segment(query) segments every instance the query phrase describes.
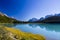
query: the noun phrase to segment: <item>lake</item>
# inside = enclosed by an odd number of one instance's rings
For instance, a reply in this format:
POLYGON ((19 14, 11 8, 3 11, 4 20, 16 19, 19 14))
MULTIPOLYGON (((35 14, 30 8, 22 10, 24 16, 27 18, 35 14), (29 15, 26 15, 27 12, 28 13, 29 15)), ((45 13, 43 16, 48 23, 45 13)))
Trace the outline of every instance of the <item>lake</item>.
POLYGON ((16 26, 16 24, 12 26, 10 24, 9 26, 20 30, 26 32, 37 34, 43 35, 46 39, 47 40, 60 40, 60 24, 55 24, 57 23, 52 24, 54 23, 50 24, 45 23, 43 24, 17 24, 16 26))

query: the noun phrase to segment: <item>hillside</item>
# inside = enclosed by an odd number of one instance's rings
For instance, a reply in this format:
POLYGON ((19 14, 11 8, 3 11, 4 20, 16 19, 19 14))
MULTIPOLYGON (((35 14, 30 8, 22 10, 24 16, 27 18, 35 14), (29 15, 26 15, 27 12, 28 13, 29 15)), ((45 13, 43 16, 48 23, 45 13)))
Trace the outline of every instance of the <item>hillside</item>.
POLYGON ((45 40, 45 38, 39 35, 34 34, 30 33, 26 33, 15 29, 14 28, 2 27, 0 25, 0 40, 45 40))
POLYGON ((13 18, 9 17, 5 14, 1 12, 0 13, 0 23, 20 23, 22 21, 19 21, 13 18))

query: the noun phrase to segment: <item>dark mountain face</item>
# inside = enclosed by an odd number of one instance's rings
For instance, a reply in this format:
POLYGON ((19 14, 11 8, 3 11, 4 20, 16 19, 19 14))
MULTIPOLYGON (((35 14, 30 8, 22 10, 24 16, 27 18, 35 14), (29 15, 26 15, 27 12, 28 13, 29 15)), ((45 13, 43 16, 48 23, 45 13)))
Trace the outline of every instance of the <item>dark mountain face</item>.
POLYGON ((44 18, 42 16, 39 20, 42 21, 40 20, 44 20, 44 18))
POLYGON ((45 22, 50 22, 51 23, 60 22, 60 16, 52 16, 47 18, 41 21, 45 22))
POLYGON ((35 21, 37 22, 48 23, 60 23, 60 16, 53 16, 46 18, 43 20, 35 21))
POLYGON ((48 15, 44 17, 46 18, 41 17, 38 21, 34 21, 37 23, 60 23, 60 14, 57 14, 53 15, 48 15))

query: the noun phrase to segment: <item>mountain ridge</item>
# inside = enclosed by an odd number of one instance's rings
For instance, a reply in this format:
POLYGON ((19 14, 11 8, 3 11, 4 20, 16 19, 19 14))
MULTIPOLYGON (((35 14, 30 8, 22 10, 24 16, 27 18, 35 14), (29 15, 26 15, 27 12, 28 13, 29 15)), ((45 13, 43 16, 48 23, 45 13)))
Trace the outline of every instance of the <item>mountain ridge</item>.
POLYGON ((10 17, 7 15, 1 12, 0 13, 0 23, 20 23, 22 21, 17 20, 14 18, 10 17))
POLYGON ((32 21, 35 23, 60 23, 60 14, 57 14, 53 15, 46 15, 44 19, 44 17, 42 17, 36 21, 32 21))

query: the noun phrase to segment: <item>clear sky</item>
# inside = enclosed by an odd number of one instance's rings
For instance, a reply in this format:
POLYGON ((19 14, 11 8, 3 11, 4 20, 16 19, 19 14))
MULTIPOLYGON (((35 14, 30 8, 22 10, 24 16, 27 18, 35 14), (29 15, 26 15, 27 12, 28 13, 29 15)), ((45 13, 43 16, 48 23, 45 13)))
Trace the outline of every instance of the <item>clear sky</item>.
POLYGON ((55 14, 60 13, 60 0, 0 0, 0 11, 1 11, 12 17, 14 17, 19 20, 28 20, 32 18, 37 18, 40 19, 38 18, 43 17, 47 15, 53 14, 57 13, 55 14))

